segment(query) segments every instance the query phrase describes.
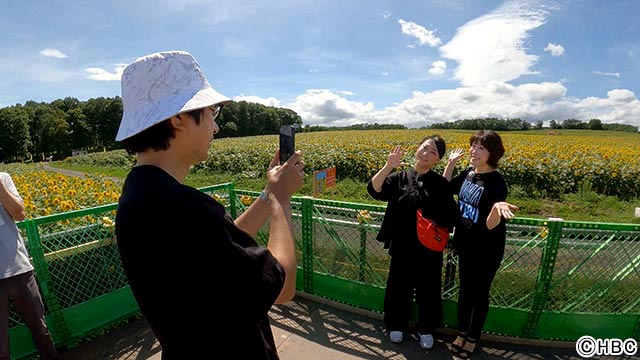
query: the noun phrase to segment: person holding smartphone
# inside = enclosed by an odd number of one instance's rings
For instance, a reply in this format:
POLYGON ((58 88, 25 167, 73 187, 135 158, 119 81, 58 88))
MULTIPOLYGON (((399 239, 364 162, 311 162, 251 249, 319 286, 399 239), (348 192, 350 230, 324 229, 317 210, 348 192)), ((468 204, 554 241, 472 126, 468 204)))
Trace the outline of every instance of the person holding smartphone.
POLYGON ((136 154, 137 160, 125 181, 116 216, 116 236, 122 262, 133 292, 142 312, 162 347, 162 359, 203 359, 216 357, 222 348, 233 348, 234 358, 251 359, 277 359, 278 355, 269 322, 268 312, 274 303, 285 303, 295 296, 296 262, 290 201, 291 195, 302 186, 304 163, 298 150, 282 166, 276 152, 267 171, 267 183, 259 198, 236 220, 231 219, 224 207, 210 196, 183 183, 191 166, 206 159, 211 141, 219 129, 215 121, 229 99, 212 88, 192 55, 182 51, 170 51, 141 57, 125 68, 121 79, 123 114, 116 140, 122 141, 128 152, 136 154), (253 238, 269 218, 269 239, 266 247, 259 246, 253 238))

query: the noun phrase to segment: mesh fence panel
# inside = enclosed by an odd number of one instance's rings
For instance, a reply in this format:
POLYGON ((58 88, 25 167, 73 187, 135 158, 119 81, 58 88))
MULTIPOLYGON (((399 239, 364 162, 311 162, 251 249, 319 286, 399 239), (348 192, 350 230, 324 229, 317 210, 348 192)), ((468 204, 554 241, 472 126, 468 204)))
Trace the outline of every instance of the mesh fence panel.
POLYGON ((313 247, 316 270, 323 273, 351 280, 383 287, 386 283, 389 264, 389 256, 381 243, 375 239, 384 213, 337 206, 320 205, 313 208, 313 247))
POLYGON ((631 232, 608 230, 580 229, 564 228, 561 236, 553 279, 549 298, 545 305, 546 310, 569 312, 598 313, 640 313, 640 237, 637 232, 631 232))
POLYGON ((115 241, 114 227, 115 209, 75 218, 61 220, 39 225, 38 229, 50 277, 51 288, 55 290, 59 304, 63 308, 68 308, 72 306, 92 299, 128 285, 127 280, 121 265, 119 255, 115 241))
MULTIPOLYGON (((507 238, 503 260, 492 284, 490 295, 490 303, 495 306, 523 309, 529 309, 533 298, 537 273, 543 247, 546 240, 546 228, 526 225, 507 224, 507 238)), ((458 258, 454 251, 445 255, 445 267, 443 271, 443 299, 458 301, 459 281, 457 272, 458 258)))

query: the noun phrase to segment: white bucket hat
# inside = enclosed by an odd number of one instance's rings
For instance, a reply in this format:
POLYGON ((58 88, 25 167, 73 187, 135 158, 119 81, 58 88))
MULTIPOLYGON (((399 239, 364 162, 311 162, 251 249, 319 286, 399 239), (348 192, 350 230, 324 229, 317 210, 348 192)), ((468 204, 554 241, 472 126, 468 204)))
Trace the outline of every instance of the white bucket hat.
POLYGON ((172 51, 152 54, 139 58, 124 69, 121 80, 123 111, 122 119, 115 141, 121 141, 137 134, 154 125, 181 113, 230 102, 230 99, 214 90, 204 76, 199 65, 190 53, 182 51, 172 51))

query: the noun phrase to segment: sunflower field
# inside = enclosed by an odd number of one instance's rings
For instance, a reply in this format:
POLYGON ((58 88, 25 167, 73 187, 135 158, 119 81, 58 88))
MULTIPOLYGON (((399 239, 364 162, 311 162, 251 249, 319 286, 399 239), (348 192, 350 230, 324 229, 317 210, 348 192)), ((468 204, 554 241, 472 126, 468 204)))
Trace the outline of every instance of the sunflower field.
MULTIPOLYGON (((544 131, 500 132, 506 151, 499 168, 510 186, 518 185, 534 198, 540 195, 552 196, 586 190, 627 199, 640 198, 640 135, 620 132, 564 130, 551 136, 544 131)), ((297 148, 303 151, 307 173, 336 166, 338 180, 350 178, 364 183, 383 166, 390 149, 398 143, 406 148, 404 161, 412 163, 417 144, 426 136, 432 134, 432 130, 383 130, 379 131, 341 131, 300 133, 296 135, 297 148)), ((37 165, 12 164, 0 166, 0 170, 11 174, 24 200, 28 217, 36 217, 118 202, 123 179, 109 178, 103 175, 87 174, 83 177, 71 177, 44 170, 37 165)), ((227 172, 243 178, 263 178, 266 169, 277 148, 278 140, 276 135, 218 139, 212 142, 208 160, 195 166, 193 172, 227 172)), ((65 161, 75 165, 81 164, 102 167, 130 169, 135 160, 122 149, 108 152, 75 156, 65 161)), ((468 149, 471 131, 439 130, 439 134, 446 140, 448 150, 456 148, 468 149)), ((456 173, 469 165, 467 155, 457 167, 456 173)), ((434 171, 442 172, 448 153, 434 171)))
MULTIPOLYGON (((588 187, 598 193, 618 196, 625 199, 640 197, 640 134, 600 131, 563 131, 550 135, 546 131, 500 132, 506 151, 505 156, 501 159, 499 169, 510 185, 519 185, 532 195, 537 192, 552 195, 575 192, 584 187, 588 187)), ((296 134, 296 147, 303 151, 307 173, 335 165, 338 179, 350 178, 360 181, 366 181, 384 165, 390 149, 398 143, 406 148, 405 161, 412 164, 418 143, 426 136, 437 133, 433 130, 416 130, 341 131, 302 133, 296 134)), ((195 168, 236 173, 248 176, 261 176, 275 153, 278 142, 276 135, 218 139, 212 142, 209 159, 195 168)), ((455 148, 469 149, 469 138, 474 131, 438 130, 438 134, 446 140, 448 151, 455 148)), ((457 166, 456 173, 468 166, 468 155, 457 166)), ((435 170, 441 173, 446 163, 447 153, 435 170)))
POLYGON ((113 203, 118 201, 122 185, 122 180, 112 179, 99 175, 87 174, 83 177, 72 177, 61 174, 43 170, 34 165, 14 164, 0 165, 0 171, 9 173, 13 180, 19 193, 23 199, 27 218, 32 218, 113 203))

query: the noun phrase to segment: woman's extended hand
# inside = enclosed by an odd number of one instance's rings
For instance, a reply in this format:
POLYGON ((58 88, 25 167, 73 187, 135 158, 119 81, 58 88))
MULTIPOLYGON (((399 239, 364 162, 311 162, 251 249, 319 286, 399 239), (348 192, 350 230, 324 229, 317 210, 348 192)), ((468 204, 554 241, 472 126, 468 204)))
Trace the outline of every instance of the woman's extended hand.
POLYGON ((388 156, 387 163, 391 168, 395 168, 400 166, 407 165, 401 161, 405 153, 405 152, 401 145, 397 145, 389 154, 388 156))
POLYGON ((498 202, 493 205, 493 206, 498 213, 499 216, 506 219, 510 219, 515 217, 514 213, 513 212, 520 209, 519 208, 519 207, 515 205, 505 202, 498 202))
POLYGON ((450 154, 449 153, 448 161, 450 162, 454 162, 454 163, 461 159, 463 157, 464 153, 463 149, 459 148, 455 148, 457 149, 452 150, 450 154))

